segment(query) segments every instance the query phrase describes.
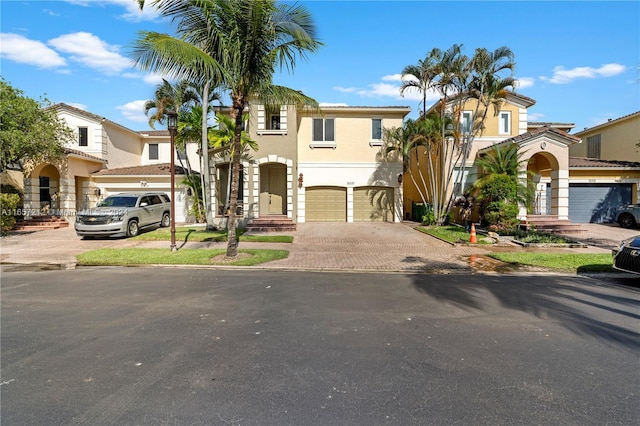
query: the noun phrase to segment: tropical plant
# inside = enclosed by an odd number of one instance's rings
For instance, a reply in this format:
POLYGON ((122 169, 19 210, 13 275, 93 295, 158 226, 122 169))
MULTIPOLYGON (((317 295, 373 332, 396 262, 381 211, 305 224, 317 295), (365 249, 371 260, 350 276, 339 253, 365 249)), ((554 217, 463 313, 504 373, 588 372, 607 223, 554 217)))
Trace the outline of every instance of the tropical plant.
MULTIPOLYGON (((293 71, 298 58, 306 58, 307 54, 315 52, 322 44, 316 39, 315 26, 308 11, 302 5, 278 4, 272 0, 146 0, 158 8, 160 14, 177 22, 177 37, 146 31, 141 33, 134 47, 134 60, 140 68, 205 84, 218 80, 231 97, 230 116, 235 123, 234 138, 231 148, 236 155, 232 155, 232 176, 227 257, 237 256, 236 215, 239 189, 242 118, 244 110, 252 100, 258 99, 266 105, 305 104, 318 105, 315 101, 298 91, 285 87, 273 85, 273 76, 277 68, 293 71)), ((145 4, 145 0, 138 0, 141 7, 145 4)), ((203 141, 206 134, 203 126, 203 141)))
MULTIPOLYGON (((431 195, 434 212, 440 224, 452 205, 455 194, 453 188, 463 188, 466 165, 473 140, 484 131, 484 123, 491 105, 496 115, 510 90, 516 82, 509 74, 502 78, 502 74, 512 72, 515 66, 513 53, 507 46, 491 51, 483 48, 477 49, 471 58, 462 53, 462 45, 455 44, 445 51, 435 48, 428 53, 424 60, 419 61, 418 65, 405 67, 403 71, 403 83, 400 94, 411 88, 423 94, 423 104, 426 104, 426 92, 432 90, 437 92, 441 99, 431 110, 423 112, 422 117, 426 119, 432 113, 440 116, 440 138, 433 143, 439 144, 436 171, 436 187, 431 195), (472 122, 466 123, 462 113, 472 99, 476 101, 472 115, 472 122)), ((436 164, 429 160, 427 164, 436 164)))
POLYGON ((155 124, 158 123, 162 125, 166 124, 167 112, 172 111, 179 112, 184 111, 200 103, 200 99, 195 89, 188 80, 182 80, 174 85, 165 79, 162 79, 162 83, 157 86, 155 93, 155 99, 146 101, 144 105, 144 112, 149 118, 149 126, 155 129, 155 124))
POLYGON ((0 171, 10 168, 24 170, 28 165, 44 161, 53 161, 60 160, 64 154, 64 146, 73 141, 73 132, 58 116, 48 100, 44 99, 37 101, 24 95, 22 91, 11 86, 4 78, 0 77, 0 171))
POLYGON ((516 221, 520 205, 529 206, 534 196, 534 188, 533 183, 526 174, 522 177, 522 171, 526 169, 526 159, 522 158, 524 154, 519 148, 517 144, 509 143, 496 145, 486 153, 479 156, 476 162, 479 172, 478 178, 475 182, 472 191, 477 194, 477 199, 480 204, 481 216, 491 225, 495 225, 501 228, 513 227, 516 221))

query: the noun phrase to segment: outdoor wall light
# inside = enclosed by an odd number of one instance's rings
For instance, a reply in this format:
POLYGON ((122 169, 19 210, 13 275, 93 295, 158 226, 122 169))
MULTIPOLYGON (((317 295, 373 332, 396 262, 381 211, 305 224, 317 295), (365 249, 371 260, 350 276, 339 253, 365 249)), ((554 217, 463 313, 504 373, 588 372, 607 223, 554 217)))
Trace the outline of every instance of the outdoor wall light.
POLYGON ((399 174, 397 179, 398 183, 398 184, 402 184, 403 180, 403 175, 401 174, 399 174))
POLYGON ((298 187, 301 188, 303 187, 303 175, 304 174, 300 173, 298 179, 298 187))
POLYGON ((99 196, 97 197, 101 196, 101 189, 99 188, 95 188, 94 192, 96 196, 99 196))

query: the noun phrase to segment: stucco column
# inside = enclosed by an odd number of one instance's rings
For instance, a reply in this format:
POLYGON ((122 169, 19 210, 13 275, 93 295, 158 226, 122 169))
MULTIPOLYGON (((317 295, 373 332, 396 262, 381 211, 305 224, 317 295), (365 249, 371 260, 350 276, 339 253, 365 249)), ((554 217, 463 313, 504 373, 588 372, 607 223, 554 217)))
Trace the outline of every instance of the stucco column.
POLYGON ((39 178, 24 178, 24 190, 23 207, 26 212, 25 217, 29 218, 35 215, 39 214, 40 207, 39 184, 39 178))
POLYGON ((553 215, 557 215, 559 220, 568 220, 569 190, 569 181, 568 170, 555 170, 551 172, 552 183, 551 184, 552 197, 551 214, 553 215))
POLYGON ((354 221, 354 209, 353 205, 354 199, 354 190, 353 186, 348 186, 347 189, 347 222, 349 223, 353 223, 354 221))
MULTIPOLYGON (((521 220, 526 220, 527 216, 527 210, 528 206, 519 203, 518 208, 518 219, 521 220)), ((526 169, 522 169, 518 171, 518 179, 520 183, 526 187, 527 185, 527 171, 526 169)))

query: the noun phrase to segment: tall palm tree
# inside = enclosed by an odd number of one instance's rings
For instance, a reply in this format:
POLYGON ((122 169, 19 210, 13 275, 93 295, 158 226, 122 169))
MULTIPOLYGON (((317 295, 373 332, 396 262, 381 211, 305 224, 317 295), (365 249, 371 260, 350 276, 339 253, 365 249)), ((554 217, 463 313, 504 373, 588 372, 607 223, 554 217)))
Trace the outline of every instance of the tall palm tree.
MULTIPOLYGON (((310 104, 317 107, 317 103, 300 92, 289 88, 273 85, 272 78, 277 69, 293 70, 298 58, 304 59, 320 47, 321 43, 317 40, 315 26, 309 12, 301 5, 276 4, 274 0, 147 0, 158 8, 160 14, 176 21, 178 38, 151 32, 142 32, 134 47, 134 60, 141 69, 160 71, 165 74, 202 82, 219 81, 231 96, 231 117, 235 123, 232 164, 232 180, 227 257, 237 257, 236 219, 239 183, 242 122, 243 113, 252 100, 259 99, 266 105, 297 104, 310 104)), ((142 7, 146 0, 137 0, 142 7)))

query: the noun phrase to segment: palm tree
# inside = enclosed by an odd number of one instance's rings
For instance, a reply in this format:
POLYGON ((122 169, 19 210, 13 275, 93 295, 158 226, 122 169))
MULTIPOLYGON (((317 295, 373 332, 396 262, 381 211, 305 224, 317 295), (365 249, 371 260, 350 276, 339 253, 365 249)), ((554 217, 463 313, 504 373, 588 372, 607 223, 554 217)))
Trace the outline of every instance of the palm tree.
POLYGON ((155 123, 165 125, 168 111, 174 111, 179 112, 184 109, 200 103, 199 96, 189 81, 183 80, 173 85, 165 79, 162 79, 162 83, 157 86, 155 93, 155 99, 146 101, 144 105, 144 112, 149 118, 149 126, 155 129, 155 123))
MULTIPOLYGON (((242 118, 244 110, 252 100, 259 99, 266 105, 299 104, 310 104, 317 107, 317 103, 300 92, 289 88, 273 85, 272 78, 277 69, 285 68, 292 72, 298 58, 304 59, 322 45, 316 38, 315 26, 310 15, 302 5, 278 5, 272 0, 151 0, 150 3, 156 5, 161 15, 172 18, 177 24, 178 38, 151 32, 142 32, 134 47, 134 60, 141 69, 159 71, 165 74, 201 82, 219 81, 231 97, 231 117, 235 123, 232 151, 236 154, 241 152, 242 118)), ((232 155, 232 177, 227 257, 237 257, 236 216, 241 155, 232 155)), ((145 0, 138 0, 140 5, 144 6, 145 0)))

